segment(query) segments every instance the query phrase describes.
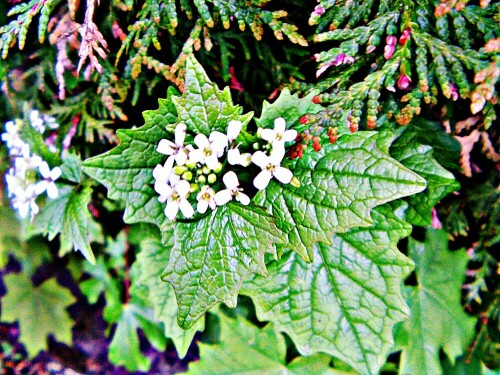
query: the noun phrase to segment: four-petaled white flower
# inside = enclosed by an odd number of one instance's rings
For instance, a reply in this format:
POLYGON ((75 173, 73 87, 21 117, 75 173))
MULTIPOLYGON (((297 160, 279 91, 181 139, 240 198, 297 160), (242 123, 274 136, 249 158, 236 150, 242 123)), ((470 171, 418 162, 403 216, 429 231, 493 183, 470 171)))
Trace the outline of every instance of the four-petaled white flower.
POLYGON ((226 189, 221 190, 216 193, 214 198, 217 205, 221 206, 229 202, 232 198, 234 196, 237 201, 244 205, 248 205, 250 202, 250 198, 246 194, 242 192, 244 190, 239 187, 239 183, 238 179, 236 175, 233 171, 228 171, 223 177, 223 181, 226 187, 226 189))
POLYGON ((171 189, 170 193, 167 198, 167 205, 164 211, 165 215, 171 220, 174 220, 179 210, 179 209, 186 218, 192 217, 194 213, 194 209, 193 208, 187 199, 190 191, 190 186, 189 182, 185 180, 181 180, 171 189))
POLYGON ((44 133, 46 126, 45 128, 44 120, 41 118, 38 110, 32 110, 29 116, 30 122, 33 128, 34 128, 40 133, 44 133))
POLYGON ((17 154, 24 144, 20 137, 18 133, 19 127, 17 124, 12 121, 5 122, 5 128, 6 132, 1 135, 1 139, 5 142, 7 146, 10 150, 10 154, 17 154))
POLYGON ((33 220, 35 215, 39 213, 39 208, 35 201, 37 196, 34 185, 28 185, 25 189, 19 191, 15 198, 12 199, 13 207, 19 211, 21 218, 27 217, 28 213, 31 211, 30 219, 33 220))
POLYGON ((262 129, 261 134, 262 139, 267 141, 272 144, 273 148, 278 147, 284 147, 284 142, 288 141, 292 141, 296 139, 297 135, 297 130, 286 130, 286 123, 284 118, 280 117, 274 120, 274 129, 262 129))
POLYGON ((211 133, 209 139, 202 133, 195 135, 194 141, 198 149, 195 149, 190 152, 189 157, 190 161, 196 163, 200 162, 206 164, 208 168, 213 170, 219 167, 219 163, 218 158, 223 154, 228 142, 227 136, 225 134, 215 131, 211 133))
POLYGON ((216 207, 216 203, 214 198, 215 194, 215 191, 210 187, 206 185, 204 185, 198 194, 196 198, 198 202, 197 205, 197 211, 202 214, 206 212, 206 211, 209 206, 213 211, 216 207))
POLYGON ((154 187, 155 191, 159 194, 158 201, 162 203, 165 202, 172 192, 172 187, 176 185, 180 180, 180 176, 179 176, 172 172, 173 166, 169 161, 173 159, 168 159, 163 166, 160 164, 155 167, 153 171, 153 176, 155 179, 155 183, 154 187))
POLYGON ((42 161, 38 167, 40 173, 44 179, 36 184, 35 189, 35 193, 38 195, 46 191, 47 195, 50 199, 55 199, 58 195, 58 191, 57 187, 54 182, 56 180, 61 176, 62 172, 60 168, 56 166, 51 171, 46 161, 42 161))
POLYGON ((36 169, 42 162, 41 157, 35 154, 31 155, 29 145, 25 143, 20 150, 20 154, 15 159, 15 165, 16 173, 24 176, 26 171, 32 169, 36 169))
POLYGON ((266 188, 272 177, 274 177, 281 182, 286 184, 290 182, 293 177, 293 173, 289 169, 279 166, 284 156, 285 152, 284 148, 275 148, 268 157, 263 151, 258 151, 252 155, 252 162, 263 169, 255 178, 253 182, 254 185, 257 189, 262 190, 266 188))
POLYGON ((179 165, 184 165, 188 158, 189 148, 184 146, 184 142, 186 133, 187 126, 183 123, 179 123, 175 129, 175 143, 170 141, 166 139, 162 139, 158 145, 157 150, 160 153, 173 157, 171 164, 174 160, 179 165))

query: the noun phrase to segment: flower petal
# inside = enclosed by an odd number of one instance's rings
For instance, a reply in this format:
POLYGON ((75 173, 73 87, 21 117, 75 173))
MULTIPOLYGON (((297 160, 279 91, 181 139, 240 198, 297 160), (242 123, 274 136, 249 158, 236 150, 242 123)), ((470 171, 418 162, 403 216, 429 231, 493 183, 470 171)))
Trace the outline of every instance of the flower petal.
POLYGON ((49 183, 47 187, 47 195, 50 199, 54 199, 58 197, 58 190, 56 185, 52 182, 53 183, 49 183))
POLYGON ((283 134, 286 128, 286 122, 284 118, 280 117, 279 117, 274 120, 274 131, 278 134, 283 134))
POLYGON ((288 169, 280 166, 277 166, 273 172, 273 176, 281 182, 285 184, 291 183, 290 182, 293 177, 293 173, 288 169))
POLYGON ((186 198, 188 195, 190 191, 190 184, 189 182, 185 180, 181 180, 175 185, 175 189, 181 198, 186 198))
POLYGON ((280 164, 284 157, 285 153, 285 149, 283 143, 278 144, 280 145, 274 145, 269 157, 269 163, 273 164, 274 165, 280 165, 280 164))
POLYGON ((248 205, 250 202, 250 198, 245 194, 241 192, 238 192, 236 195, 236 200, 240 202, 243 205, 248 205))
POLYGON ((228 149, 227 157, 228 163, 232 165, 240 164, 240 152, 238 148, 228 149))
POLYGON ((224 149, 228 144, 228 137, 224 134, 218 131, 213 131, 210 135, 209 140, 212 144, 212 148, 213 150, 215 146, 215 150, 219 151, 224 149))
POLYGON ((38 167, 41 175, 44 177, 42 178, 49 178, 50 176, 50 170, 48 165, 47 162, 43 161, 38 167))
POLYGON ((197 205, 197 211, 202 214, 206 212, 208 208, 209 203, 210 202, 204 199, 199 199, 197 205))
POLYGON ((297 134, 298 134, 296 130, 291 129, 284 132, 281 139, 283 140, 281 141, 293 141, 297 138, 297 134))
POLYGON ((170 220, 174 220, 179 210, 179 203, 176 201, 169 200, 167 203, 167 207, 166 205, 164 212, 168 219, 169 218, 170 220))
POLYGON ((261 136, 261 138, 269 142, 271 142, 276 139, 276 133, 274 130, 266 128, 267 129, 262 129, 261 136))
POLYGON ((179 207, 182 213, 186 218, 190 218, 191 217, 194 215, 194 210, 189 201, 185 199, 181 199, 179 203, 179 207))
POLYGON ((253 182, 253 185, 259 190, 264 190, 268 185, 272 177, 272 173, 270 171, 266 170, 262 170, 255 178, 253 182))
POLYGON ((252 162, 258 166, 263 169, 267 167, 269 165, 270 161, 270 159, 264 152, 260 151, 257 151, 252 155, 251 160, 252 162))
POLYGON ((194 149, 189 152, 189 160, 193 163, 195 163, 202 162, 204 159, 203 149, 194 149))
POLYGON ((53 182, 54 181, 60 177, 62 173, 62 170, 57 166, 55 167, 54 167, 50 173, 50 178, 53 182))
POLYGON ((203 134, 200 133, 195 136, 194 141, 198 148, 203 149, 209 146, 209 141, 207 137, 203 134))
POLYGON ((187 127, 186 124, 182 123, 180 123, 176 126, 175 133, 175 144, 180 147, 181 146, 183 145, 186 134, 187 127))
POLYGON ((172 142, 166 139, 162 139, 159 143, 157 147, 156 151, 162 154, 169 155, 173 155, 176 149, 176 145, 172 142))
POLYGON ((47 188, 47 187, 49 183, 47 180, 43 180, 39 182, 35 185, 35 193, 38 195, 42 194, 47 188))
POLYGON ((232 194, 231 190, 227 189, 225 189, 216 193, 214 197, 215 203, 218 205, 216 206, 221 206, 229 202, 232 198, 232 194))
POLYGON ((227 132, 227 137, 229 141, 230 142, 234 141, 237 137, 241 131, 242 127, 242 123, 239 121, 235 120, 231 120, 228 125, 227 132))
POLYGON ((178 163, 176 164, 181 166, 184 165, 187 161, 188 157, 188 153, 186 149, 185 148, 181 148, 175 156, 175 162, 178 163))
POLYGON ((237 188, 239 186, 239 182, 237 176, 233 171, 228 171, 223 177, 223 181, 227 189, 233 190, 237 188))

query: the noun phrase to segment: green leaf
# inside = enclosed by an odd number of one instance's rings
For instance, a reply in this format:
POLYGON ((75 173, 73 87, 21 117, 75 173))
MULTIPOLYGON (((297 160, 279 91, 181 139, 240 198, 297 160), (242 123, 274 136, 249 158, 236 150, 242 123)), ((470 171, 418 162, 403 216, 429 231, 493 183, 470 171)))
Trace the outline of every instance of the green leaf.
POLYGON ((159 99, 159 110, 144 112, 145 125, 137 129, 127 130, 120 129, 117 133, 120 143, 117 147, 101 155, 85 160, 84 165, 84 172, 108 188, 108 195, 110 199, 122 200, 126 202, 124 217, 125 222, 129 223, 144 222, 155 224, 160 227, 167 222, 163 205, 158 202, 158 195, 153 189, 154 181, 152 172, 156 165, 164 162, 165 156, 156 151, 157 145, 161 139, 173 137, 166 128, 172 130, 177 120, 177 113, 171 99, 178 93, 173 89, 168 90, 168 99, 159 99))
POLYGON ((394 324, 408 316, 409 311, 402 298, 400 288, 401 280, 412 269, 412 262, 398 251, 396 246, 399 239, 408 235, 412 227, 394 215, 390 206, 386 205, 371 211, 374 223, 371 227, 360 227, 351 229, 346 233, 335 234, 330 245, 319 243, 314 247, 313 263, 307 263, 294 251, 285 252, 280 260, 268 264, 269 276, 265 278, 256 276, 244 284, 241 293, 251 297, 255 303, 258 319, 274 322, 277 330, 286 332, 294 342, 301 354, 306 355, 321 352, 333 355, 347 363, 362 374, 377 374, 393 344, 392 329, 394 324))
POLYGON ((286 361, 286 346, 283 336, 276 333, 271 323, 260 329, 239 316, 235 319, 231 319, 220 313, 219 315, 221 330, 220 342, 214 345, 199 343, 200 353, 200 361, 190 363, 188 374, 193 375, 253 374, 284 375, 301 374, 336 374, 329 366, 330 357, 322 354, 306 358, 301 358, 287 366, 286 361))
POLYGON ((330 245, 333 233, 341 233, 355 227, 371 225, 370 211, 375 207, 387 202, 422 191, 426 185, 425 180, 379 149, 387 147, 378 138, 378 132, 360 132, 342 135, 334 145, 327 145, 319 152, 313 152, 300 158, 293 170, 294 175, 302 183, 299 188, 281 184, 272 181, 266 190, 260 193, 260 204, 270 207, 271 212, 277 219, 277 226, 288 236, 285 249, 292 249, 308 261, 313 261, 313 248, 318 241, 330 245))
POLYGON ((455 179, 453 175, 445 169, 434 159, 432 147, 420 144, 417 140, 417 133, 410 128, 406 128, 403 133, 391 146, 391 155, 405 166, 422 176, 427 180, 427 189, 420 193, 412 196, 408 198, 409 205, 405 219, 412 225, 424 226, 432 224, 432 208, 444 197, 448 194, 458 189, 460 185, 455 179))
POLYGON ((150 360, 141 353, 140 348, 140 344, 137 329, 140 328, 140 322, 138 319, 140 312, 135 304, 127 304, 122 306, 121 313, 116 321, 117 325, 109 349, 108 357, 111 362, 116 365, 123 365, 129 371, 148 371, 151 365, 150 360))
POLYGON ((461 285, 464 280, 467 263, 469 259, 464 249, 453 252, 449 252, 447 235, 445 231, 427 229, 425 244, 412 239, 409 242, 409 255, 415 261, 418 286, 408 288, 409 292, 408 300, 412 313, 411 319, 400 326, 397 337, 402 340, 397 340, 403 348, 401 364, 401 372, 405 374, 436 375, 443 373, 439 357, 439 352, 442 348, 452 363, 464 352, 473 337, 475 320, 464 312, 461 305, 461 285))
POLYGON ((26 347, 29 357, 33 357, 40 351, 48 348, 46 339, 48 335, 52 335, 60 342, 71 345, 72 339, 72 334, 71 330, 73 322, 65 309, 76 301, 70 292, 58 284, 55 279, 51 279, 36 287, 26 275, 22 274, 10 274, 4 277, 4 281, 7 288, 7 294, 2 299, 2 321, 7 322, 19 321, 20 333, 20 340, 26 347))
POLYGON ((91 200, 92 189, 87 182, 74 188, 67 186, 59 187, 59 196, 53 200, 47 200, 45 207, 36 217, 33 224, 35 233, 42 233, 48 236, 50 241, 60 232, 61 255, 69 251, 73 248, 81 252, 90 263, 95 264, 95 258, 91 248, 90 243, 92 238, 91 234, 95 232, 94 228, 95 224, 88 209, 88 205, 91 200))
POLYGON ((171 232, 167 237, 167 244, 162 244, 159 234, 157 236, 144 239, 140 242, 140 252, 137 257, 136 265, 139 269, 139 282, 146 284, 148 291, 148 301, 154 308, 154 319, 163 323, 165 336, 172 339, 176 347, 179 357, 184 358, 196 332, 204 330, 204 321, 202 318, 190 328, 186 330, 179 327, 177 320, 177 316, 178 310, 174 290, 170 283, 161 280, 161 275, 169 263, 170 251, 175 240, 171 232))
POLYGON ((196 133, 202 133, 208 136, 212 130, 217 130, 225 133, 228 123, 232 120, 238 120, 242 122, 244 126, 249 122, 254 113, 240 115, 242 110, 240 106, 233 105, 229 87, 225 87, 224 91, 219 90, 216 84, 212 83, 203 68, 193 55, 188 55, 186 63, 185 88, 181 98, 173 98, 179 117, 179 122, 184 122, 188 129, 196 133))
POLYGON ((70 181, 78 184, 82 182, 83 177, 82 164, 81 158, 77 155, 73 154, 69 154, 64 157, 62 164, 60 166, 62 173, 62 178, 66 179, 70 181))
POLYGON ((0 206, 0 228, 2 229, 0 233, 0 268, 6 267, 8 260, 9 254, 13 252, 15 248, 19 247, 21 246, 19 238, 21 229, 17 218, 14 211, 8 206, 0 206))
POLYGON ((299 98, 298 94, 291 94, 289 89, 285 88, 280 94, 280 96, 271 104, 266 101, 263 102, 262 113, 259 119, 255 121, 262 127, 273 127, 274 118, 282 117, 286 120, 287 128, 292 129, 296 129, 299 133, 306 129, 307 125, 302 125, 298 122, 302 116, 308 114, 315 114, 323 110, 322 106, 313 102, 312 99, 317 93, 313 92, 303 98, 299 98))
POLYGON ((179 307, 178 317, 179 325, 185 329, 189 328, 210 308, 218 302, 223 302, 230 307, 235 307, 238 293, 242 283, 250 272, 256 272, 262 275, 267 275, 263 256, 268 252, 276 254, 275 245, 284 242, 281 233, 276 227, 274 219, 261 208, 253 205, 245 206, 235 203, 230 203, 219 208, 203 219, 195 222, 177 223, 174 228, 174 243, 164 277, 174 287, 179 307))

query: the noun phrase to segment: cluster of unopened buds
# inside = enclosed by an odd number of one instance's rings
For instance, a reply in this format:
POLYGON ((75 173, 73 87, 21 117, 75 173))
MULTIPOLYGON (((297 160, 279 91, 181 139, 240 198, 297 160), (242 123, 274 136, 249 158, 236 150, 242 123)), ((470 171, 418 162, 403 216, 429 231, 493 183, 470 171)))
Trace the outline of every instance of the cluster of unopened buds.
POLYGON ((296 130, 287 130, 285 120, 281 117, 274 120, 274 129, 259 129, 256 136, 267 143, 261 147, 258 141, 254 144, 256 151, 252 153, 242 152, 236 140, 242 129, 242 122, 233 120, 228 123, 226 134, 213 130, 208 137, 204 134, 196 134, 191 145, 186 143, 187 126, 183 123, 176 124, 175 133, 175 142, 165 139, 161 140, 157 147, 157 152, 169 156, 164 164, 158 164, 152 172, 155 180, 154 189, 159 194, 158 201, 166 204, 164 212, 168 219, 174 220, 180 211, 185 218, 191 218, 195 213, 194 203, 198 214, 204 214, 210 208, 214 210, 234 199, 243 205, 250 204, 250 198, 241 185, 237 174, 253 164, 261 169, 253 179, 253 186, 259 190, 265 189, 273 178, 284 184, 292 183, 293 177, 292 171, 280 165, 285 155, 285 142, 294 141, 297 135, 296 130), (223 185, 219 182, 222 175, 223 185))
MULTIPOLYGON (((55 167, 51 170, 48 164, 39 156, 30 152, 30 146, 22 140, 19 134, 19 130, 21 126, 25 126, 21 120, 9 121, 5 123, 5 133, 1 134, 1 139, 5 142, 9 150, 9 155, 12 160, 12 166, 5 175, 8 191, 8 197, 11 199, 13 207, 17 210, 22 218, 26 218, 30 214, 31 221, 39 213, 39 208, 36 202, 37 197, 45 192, 50 199, 54 199, 58 197, 58 189, 54 182, 61 176, 61 168, 55 167)), ((39 112, 34 110, 29 113, 30 124, 39 132, 43 134, 47 128, 52 129, 56 129, 58 125, 53 117, 46 116, 40 117, 39 112)))

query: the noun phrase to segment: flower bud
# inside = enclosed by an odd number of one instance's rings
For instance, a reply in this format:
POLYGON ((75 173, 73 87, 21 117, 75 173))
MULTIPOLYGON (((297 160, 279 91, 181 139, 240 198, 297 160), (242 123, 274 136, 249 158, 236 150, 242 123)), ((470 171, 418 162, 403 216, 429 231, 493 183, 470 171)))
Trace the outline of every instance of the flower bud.
POLYGON ((191 171, 187 171, 182 174, 182 178, 188 181, 191 181, 193 178, 193 173, 191 171))
POLYGON ((209 184, 213 184, 215 183, 217 179, 217 175, 215 173, 211 173, 210 175, 209 173, 207 180, 209 184))
POLYGON ((197 182, 201 184, 206 184, 207 179, 205 175, 200 175, 199 177, 198 175, 197 182))
POLYGON ((290 182, 290 186, 291 185, 298 188, 299 187, 301 186, 300 182, 297 177, 293 176, 290 182))
POLYGON ((219 173, 222 169, 223 166, 222 163, 219 162, 217 166, 212 170, 216 173, 219 173))
POLYGON ((181 175, 189 169, 185 166, 180 166, 178 165, 173 168, 173 172, 177 175, 181 175))
POLYGON ((203 174, 208 175, 211 173, 211 169, 207 166, 205 166, 207 165, 203 166, 202 170, 203 174))

